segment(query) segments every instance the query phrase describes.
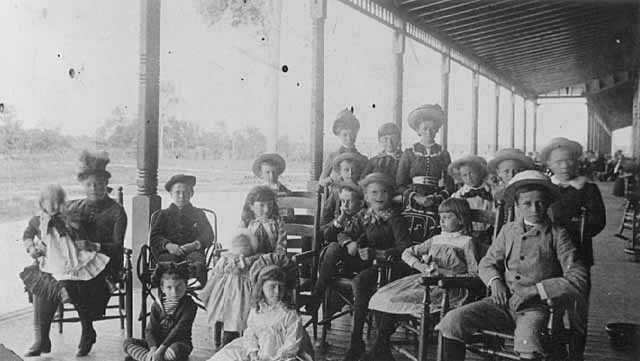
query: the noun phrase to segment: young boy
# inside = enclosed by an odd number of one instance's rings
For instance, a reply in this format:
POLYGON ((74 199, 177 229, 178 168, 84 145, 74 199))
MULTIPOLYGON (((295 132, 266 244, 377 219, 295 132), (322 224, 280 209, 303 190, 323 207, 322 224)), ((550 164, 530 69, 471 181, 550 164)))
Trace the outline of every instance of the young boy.
POLYGON ((340 148, 336 151, 329 153, 324 163, 322 172, 320 176, 319 182, 321 186, 326 186, 342 180, 338 178, 337 171, 333 165, 335 158, 344 153, 352 153, 357 155, 361 163, 365 164, 368 159, 357 150, 355 144, 360 125, 359 121, 354 115, 352 110, 346 109, 339 112, 333 124, 332 129, 333 133, 339 140, 341 144, 340 148))
POLYGON ((589 281, 589 276, 585 265, 566 228, 552 224, 547 215, 548 207, 559 191, 542 172, 530 170, 516 174, 505 190, 505 197, 513 201, 518 210, 519 218, 503 227, 479 265, 479 275, 483 282, 491 288, 491 296, 453 310, 446 314, 437 327, 444 337, 443 350, 444 359, 451 361, 465 360, 465 342, 470 342, 473 334, 482 329, 486 329, 504 333, 514 332, 514 349, 522 359, 535 359, 549 352, 542 346, 541 335, 546 327, 549 314, 547 302, 552 301, 556 304, 561 304, 570 299, 578 301, 582 298, 589 281))
POLYGON ((498 151, 488 163, 487 168, 490 174, 497 176, 498 182, 493 190, 493 194, 494 200, 502 200, 504 189, 511 179, 518 173, 525 170, 534 169, 535 165, 532 159, 526 155, 522 150, 513 148, 506 148, 498 151))
MULTIPOLYGON (((362 162, 362 158, 356 153, 342 153, 335 158, 333 162, 333 168, 338 174, 339 182, 349 182, 356 183, 360 177, 361 172, 364 165, 362 162)), ((322 210, 320 225, 323 226, 335 218, 340 206, 339 193, 338 195, 339 188, 332 184, 327 187, 327 191, 328 195, 322 210)))
POLYGON ((150 323, 146 330, 145 340, 130 338, 124 341, 124 350, 127 355, 126 361, 186 360, 193 349, 192 340, 192 327, 197 311, 197 305, 187 293, 187 280, 190 275, 185 263, 177 265, 172 263, 167 266, 159 265, 154 273, 152 283, 159 285, 161 291, 159 300, 152 304, 150 318, 150 323))
POLYGON ((192 268, 192 276, 197 278, 202 284, 206 283, 205 256, 205 249, 210 246, 214 236, 212 228, 204 212, 191 204, 190 200, 194 193, 196 178, 189 175, 179 174, 171 177, 164 187, 171 194, 172 203, 167 209, 161 210, 151 219, 150 232, 150 244, 151 250, 158 262, 181 262, 186 260, 192 268))
POLYGON ((401 136, 399 127, 394 123, 384 123, 378 130, 378 139, 381 146, 382 150, 379 154, 369 159, 367 165, 362 173, 362 177, 375 172, 380 172, 388 175, 393 179, 395 179, 397 172, 399 160, 402 154, 400 147, 400 138, 401 136))
POLYGON ((261 154, 254 162, 252 168, 254 175, 262 180, 263 184, 269 186, 277 193, 290 193, 290 190, 285 187, 279 180, 280 175, 284 172, 286 165, 284 158, 276 153, 261 154))

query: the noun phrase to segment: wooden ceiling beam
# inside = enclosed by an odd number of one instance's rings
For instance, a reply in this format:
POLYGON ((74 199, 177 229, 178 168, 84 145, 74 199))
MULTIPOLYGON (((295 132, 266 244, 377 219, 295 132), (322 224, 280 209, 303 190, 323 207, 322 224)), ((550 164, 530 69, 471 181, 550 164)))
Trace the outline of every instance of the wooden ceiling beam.
MULTIPOLYGON (((432 11, 422 12, 417 16, 422 17, 426 15, 431 15, 439 14, 445 12, 450 12, 455 9, 462 7, 466 7, 472 5, 476 3, 485 2, 486 4, 486 0, 470 0, 468 1, 463 1, 457 4, 437 9, 432 11)), ((472 8, 472 9, 483 8, 489 5, 483 5, 472 8)), ((516 1, 518 0, 502 0, 496 2, 507 2, 516 1)), ((469 10, 459 10, 454 13, 464 13, 469 10)), ((437 19, 441 18, 438 15, 437 19)), ((431 16, 432 19, 435 16, 431 16)))
POLYGON ((500 56, 488 56, 482 57, 489 62, 501 66, 507 64, 516 63, 529 60, 542 59, 551 56, 579 56, 579 52, 592 46, 592 44, 561 44, 551 48, 544 49, 542 48, 529 50, 514 54, 508 54, 504 53, 500 56))
MULTIPOLYGON (((442 0, 438 1, 433 1, 429 3, 424 3, 426 2, 421 0, 422 4, 414 7, 410 7, 406 10, 410 12, 413 12, 419 10, 433 7, 442 4, 449 2, 451 1, 449 0, 442 0)), ((402 3, 403 7, 406 4, 402 3)))
MULTIPOLYGON (((523 1, 518 1, 516 5, 504 7, 500 7, 501 4, 514 2, 514 0, 498 0, 496 1, 484 1, 484 4, 479 6, 475 6, 469 9, 452 12, 453 7, 449 8, 444 8, 434 12, 423 12, 418 14, 418 16, 430 22, 432 21, 438 24, 448 24, 477 18, 498 12, 502 12, 508 9, 512 9, 528 5, 523 1), (454 19, 449 21, 444 21, 444 20, 462 15, 467 13, 473 13, 473 15, 454 19), (432 15, 442 12, 449 12, 448 14, 437 16, 432 15), (483 10, 488 8, 498 8, 495 10, 483 10)), ((468 5, 469 3, 462 2, 463 5, 468 5)), ((542 0, 534 0, 538 2, 542 0)))

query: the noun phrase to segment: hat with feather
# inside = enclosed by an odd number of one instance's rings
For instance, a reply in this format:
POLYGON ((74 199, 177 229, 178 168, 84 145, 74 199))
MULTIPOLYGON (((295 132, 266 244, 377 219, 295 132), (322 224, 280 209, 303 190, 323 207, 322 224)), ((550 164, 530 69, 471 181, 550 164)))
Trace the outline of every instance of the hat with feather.
POLYGON ((107 179, 111 178, 111 174, 106 170, 106 167, 110 161, 108 153, 104 151, 94 153, 87 150, 83 150, 79 158, 79 169, 77 178, 80 182, 85 179, 91 175, 103 176, 107 179))

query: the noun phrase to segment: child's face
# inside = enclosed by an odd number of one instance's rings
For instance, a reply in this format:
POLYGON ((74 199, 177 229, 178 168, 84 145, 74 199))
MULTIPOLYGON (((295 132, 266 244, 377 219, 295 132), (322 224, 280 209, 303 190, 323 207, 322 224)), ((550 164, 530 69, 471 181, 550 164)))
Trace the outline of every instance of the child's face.
POLYGON ((452 212, 440 212, 439 214, 440 220, 440 224, 442 231, 447 232, 455 232, 461 229, 463 225, 460 219, 452 212))
POLYGON ((388 153, 392 153, 395 152, 398 147, 400 140, 398 135, 396 134, 393 134, 389 135, 385 135, 379 138, 379 142, 384 151, 388 153))
POLYGON ((47 195, 49 196, 43 198, 40 202, 40 206, 42 210, 46 213, 50 215, 54 215, 60 213, 61 209, 63 206, 63 204, 58 203, 58 201, 54 195, 47 195))
POLYGON ((193 190, 189 185, 182 183, 177 183, 172 186, 170 194, 171 194, 172 201, 177 207, 181 208, 189 204, 190 204, 190 200, 193 195, 193 190))
POLYGON ((185 281, 182 279, 177 278, 172 275, 167 276, 163 276, 161 282, 161 287, 162 291, 167 297, 180 299, 186 294, 186 289, 187 289, 185 281))
POLYGON ((503 161, 498 164, 496 171, 497 175, 501 179, 503 183, 507 184, 514 176, 522 170, 521 164, 517 161, 508 159, 503 161))
POLYGON ((515 202, 519 212, 528 223, 538 224, 544 222, 547 216, 547 210, 549 206, 548 198, 544 192, 537 190, 521 193, 520 193, 515 202))
POLYGON ((390 202, 390 194, 387 188, 383 185, 379 183, 371 183, 366 187, 365 192, 365 199, 368 206, 373 210, 377 211, 389 208, 390 202))
POLYGON ((417 128, 417 132, 424 142, 428 144, 435 142, 435 137, 439 129, 435 127, 433 121, 424 121, 419 124, 417 128))
POLYGON ((483 180, 478 173, 472 166, 464 165, 459 168, 460 176, 464 184, 473 187, 477 187, 481 185, 483 180))
POLYGON ((353 161, 351 161, 345 160, 340 163, 339 168, 339 173, 342 180, 351 180, 355 182, 356 182, 357 173, 355 165, 353 161))
POLYGON ((269 305, 273 305, 281 301, 284 295, 285 289, 284 285, 280 282, 273 280, 268 280, 263 283, 262 291, 265 297, 266 301, 269 305))
POLYGON ((262 163, 261 168, 261 177, 265 184, 276 184, 278 181, 278 174, 277 169, 274 165, 267 163, 262 163))
POLYGON ((256 218, 266 218, 270 217, 272 208, 272 201, 256 201, 251 204, 251 209, 255 215, 256 218))
POLYGON ((355 143, 357 134, 354 130, 350 129, 340 129, 338 132, 337 137, 339 138, 340 142, 344 147, 349 148, 353 148, 353 147, 355 143))
POLYGON ((555 176, 562 180, 569 180, 574 178, 576 174, 576 167, 577 163, 571 152, 566 149, 562 148, 558 148, 551 151, 548 160, 548 166, 555 176))
POLYGON ((108 182, 106 178, 101 176, 90 175, 81 182, 85 192, 87 200, 92 201, 96 201, 104 199, 107 193, 107 184, 108 182))
POLYGON ((345 213, 349 214, 353 214, 357 213, 360 209, 362 205, 361 199, 360 201, 354 191, 347 189, 342 189, 339 195, 341 205, 341 209, 343 209, 345 213))

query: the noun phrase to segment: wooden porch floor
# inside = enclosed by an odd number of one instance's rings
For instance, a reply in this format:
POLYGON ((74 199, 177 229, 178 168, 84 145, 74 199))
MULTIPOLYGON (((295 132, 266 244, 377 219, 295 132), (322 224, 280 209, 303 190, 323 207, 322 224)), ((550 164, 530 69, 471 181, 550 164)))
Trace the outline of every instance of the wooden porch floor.
MULTIPOLYGON (((625 243, 612 236, 617 230, 622 210, 622 200, 610 196, 612 186, 605 184, 601 186, 608 213, 608 226, 594 241, 596 264, 592 269, 593 287, 590 301, 589 336, 585 360, 599 361, 604 360, 616 360, 623 361, 640 360, 640 345, 634 350, 618 351, 610 348, 604 326, 607 322, 622 321, 640 323, 640 263, 630 261, 623 251, 625 243)), ((28 310, 0 318, 0 343, 20 354, 29 347, 32 341, 32 314, 28 310)), ((86 361, 101 360, 120 360, 125 357, 121 346, 126 334, 119 327, 119 322, 115 320, 106 321, 96 322, 98 341, 89 356, 81 359, 86 361)), ((41 357, 31 358, 29 360, 65 360, 74 359, 80 332, 80 324, 65 324, 64 334, 59 334, 55 325, 52 330, 52 353, 41 357)), ((328 335, 329 347, 325 352, 317 351, 316 360, 325 360, 330 361, 341 360, 348 345, 350 324, 347 316, 335 322, 328 335)), ((210 335, 206 322, 205 313, 200 311, 194 327, 194 351, 189 360, 196 361, 207 360, 214 352, 210 335)), ((435 344, 429 350, 430 360, 435 360, 435 344)), ((394 335, 394 339, 404 339, 404 334, 400 331, 394 335)), ((400 354, 395 354, 398 361, 409 359, 400 354)), ((468 359, 477 359, 468 354, 468 359)), ((134 336, 140 336, 137 330, 134 336)), ((372 336, 368 343, 374 341, 372 336)))

